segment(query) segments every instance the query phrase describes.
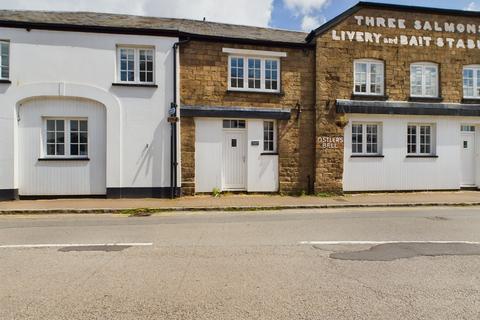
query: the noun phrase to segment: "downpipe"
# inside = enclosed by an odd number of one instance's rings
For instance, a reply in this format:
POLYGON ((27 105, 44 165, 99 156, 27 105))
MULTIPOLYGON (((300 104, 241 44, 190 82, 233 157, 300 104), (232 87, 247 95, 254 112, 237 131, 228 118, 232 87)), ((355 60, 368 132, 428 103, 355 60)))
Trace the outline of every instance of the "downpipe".
POLYGON ((178 139, 177 134, 177 124, 179 120, 178 110, 177 91, 177 51, 180 45, 186 43, 191 40, 188 38, 174 43, 173 48, 173 101, 171 104, 169 112, 169 120, 171 127, 171 136, 170 142, 171 146, 170 155, 170 198, 173 199, 178 196, 177 192, 178 186, 177 179, 178 181, 178 164, 177 143, 178 139))

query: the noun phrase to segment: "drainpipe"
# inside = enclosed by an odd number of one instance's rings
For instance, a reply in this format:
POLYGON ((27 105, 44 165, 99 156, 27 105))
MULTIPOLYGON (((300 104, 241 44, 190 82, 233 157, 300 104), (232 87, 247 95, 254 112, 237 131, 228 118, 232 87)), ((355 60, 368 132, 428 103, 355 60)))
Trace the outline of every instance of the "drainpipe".
POLYGON ((176 42, 173 46, 173 102, 171 103, 171 107, 169 111, 169 121, 171 125, 171 155, 170 160, 171 164, 170 177, 170 198, 172 199, 177 196, 177 191, 178 167, 177 144, 177 132, 178 112, 177 89, 177 50, 180 44, 188 43, 189 39, 188 37, 187 39, 176 42))

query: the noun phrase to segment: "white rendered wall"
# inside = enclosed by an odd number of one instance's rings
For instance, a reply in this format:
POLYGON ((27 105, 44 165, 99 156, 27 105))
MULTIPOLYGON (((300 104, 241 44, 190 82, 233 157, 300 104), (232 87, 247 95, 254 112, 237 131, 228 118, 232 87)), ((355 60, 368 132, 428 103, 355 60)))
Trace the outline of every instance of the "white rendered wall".
POLYGON ((0 156, 0 189, 18 189, 18 167, 17 108, 22 101, 35 97, 76 97, 90 99, 105 105, 106 110, 107 160, 106 177, 107 187, 169 187, 170 171, 170 127, 167 122, 168 110, 173 99, 173 44, 178 38, 86 33, 46 31, 33 30, 29 32, 23 29, 0 28, 1 40, 10 40, 10 76, 11 84, 0 84, 0 156), (155 78, 158 88, 114 87, 112 83, 117 82, 116 71, 117 62, 116 45, 155 46, 155 78))
MULTIPOLYGON (((19 187, 20 195, 101 195, 106 193, 106 153, 105 149, 106 135, 106 111, 104 106, 99 103, 84 99, 58 98, 39 98, 26 101, 19 108, 19 187), (80 118, 88 120, 88 155, 89 161, 41 161, 37 159, 46 157, 45 144, 45 117, 65 119, 80 118)), ((65 132, 65 137, 70 133, 65 132)))
MULTIPOLYGON (((222 190, 222 172, 223 158, 222 154, 223 132, 223 128, 222 119, 216 118, 195 118, 195 192, 212 192, 213 188, 217 188, 222 190)), ((247 192, 273 192, 278 191, 278 155, 260 155, 263 151, 263 120, 246 119, 247 141, 247 192), (252 141, 259 141, 259 146, 252 146, 252 141)))
MULTIPOLYGON (((480 125, 480 118, 459 117, 370 115, 348 114, 349 122, 345 129, 344 182, 343 180, 344 191, 419 190, 459 189, 461 185, 461 138, 460 125, 466 124, 480 125), (382 146, 384 158, 351 158, 351 134, 352 122, 373 122, 382 123, 382 146), (436 154, 439 158, 406 158, 407 152, 407 127, 408 123, 429 123, 435 125, 436 154)), ((479 133, 479 127, 476 129, 476 175, 477 185, 480 181, 480 168, 478 156, 480 144, 479 133)))
POLYGON ((278 191, 279 182, 278 181, 278 155, 262 155, 263 151, 263 120, 256 120, 248 120, 248 180, 248 186, 247 188, 249 192, 274 192, 278 191), (259 141, 259 146, 252 146, 252 141, 259 141))
POLYGON ((195 118, 195 192, 210 192, 215 188, 221 189, 222 185, 222 144, 223 138, 222 121, 214 118, 195 118))

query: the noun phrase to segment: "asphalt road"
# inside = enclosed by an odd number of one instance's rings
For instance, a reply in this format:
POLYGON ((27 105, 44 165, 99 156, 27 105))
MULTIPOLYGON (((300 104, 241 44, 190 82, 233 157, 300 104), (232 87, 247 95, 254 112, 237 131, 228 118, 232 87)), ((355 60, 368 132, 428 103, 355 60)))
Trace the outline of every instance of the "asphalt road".
POLYGON ((276 319, 480 319, 480 208, 425 208, 421 209, 302 210, 277 212, 166 214, 142 218, 122 216, 102 215, 0 216, 0 319, 276 319))

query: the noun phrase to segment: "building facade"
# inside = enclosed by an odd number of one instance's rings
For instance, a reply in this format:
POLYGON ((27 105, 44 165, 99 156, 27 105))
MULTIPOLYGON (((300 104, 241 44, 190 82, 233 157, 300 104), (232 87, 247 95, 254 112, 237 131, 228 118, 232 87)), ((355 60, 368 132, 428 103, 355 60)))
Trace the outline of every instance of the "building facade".
POLYGON ((299 39, 298 43, 282 44, 265 41, 261 44, 241 44, 224 41, 220 42, 191 41, 183 45, 180 52, 181 66, 182 192, 188 194, 210 192, 214 189, 225 191, 269 192, 292 192, 307 191, 313 188, 314 130, 315 117, 314 100, 314 47, 304 46, 304 33, 292 33, 299 39))
POLYGON ((0 11, 0 199, 70 196, 163 197, 220 191, 302 193, 412 190, 456 190, 464 187, 477 188, 480 183, 480 18, 479 13, 362 2, 308 34, 298 32, 188 20, 91 13, 71 13, 0 11))
POLYGON ((309 41, 316 41, 316 97, 317 115, 316 182, 317 189, 332 185, 345 191, 436 190, 478 186, 480 182, 479 139, 480 73, 480 17, 478 13, 369 3, 361 3, 310 34, 309 41), (333 147, 327 145, 330 140, 344 140, 333 147), (340 119, 341 125, 332 122, 333 118, 340 119), (329 118, 330 113, 337 115, 329 118))
MULTIPOLYGON (((170 189, 170 126, 167 121, 170 105, 173 101, 173 75, 174 71, 173 44, 179 40, 173 36, 154 36, 116 33, 105 30, 83 29, 81 25, 70 29, 65 25, 56 28, 49 25, 29 25, 32 21, 19 23, 13 28, 3 21, 1 30, 0 133, 0 198, 78 196, 141 197, 168 196, 170 189)), ((2 17, 11 18, 8 13, 2 12, 2 17)))

